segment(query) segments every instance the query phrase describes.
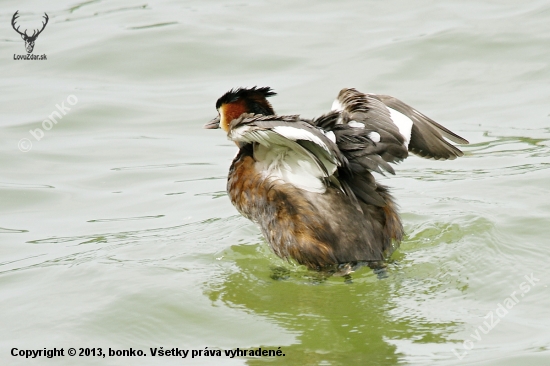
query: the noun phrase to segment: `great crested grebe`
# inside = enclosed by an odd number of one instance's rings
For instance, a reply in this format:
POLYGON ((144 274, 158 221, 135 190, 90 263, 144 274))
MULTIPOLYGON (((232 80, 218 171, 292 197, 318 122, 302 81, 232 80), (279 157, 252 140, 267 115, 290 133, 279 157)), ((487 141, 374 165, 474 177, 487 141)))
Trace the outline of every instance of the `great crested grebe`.
POLYGON ((366 264, 375 268, 382 265, 403 238, 403 229, 394 200, 386 187, 376 182, 372 172, 396 174, 390 164, 406 159, 409 151, 422 157, 440 160, 453 159, 464 154, 444 138, 460 144, 469 144, 466 140, 396 98, 387 95, 365 94, 353 89, 342 89, 333 104, 330 112, 312 120, 302 118, 297 115, 277 116, 266 98, 277 94, 270 87, 233 88, 215 102, 219 116, 206 124, 205 128, 221 128, 227 132, 227 137, 238 145, 239 151, 229 170, 227 189, 231 201, 241 214, 258 224, 274 252, 281 258, 292 259, 312 270, 349 273, 358 264, 366 264))

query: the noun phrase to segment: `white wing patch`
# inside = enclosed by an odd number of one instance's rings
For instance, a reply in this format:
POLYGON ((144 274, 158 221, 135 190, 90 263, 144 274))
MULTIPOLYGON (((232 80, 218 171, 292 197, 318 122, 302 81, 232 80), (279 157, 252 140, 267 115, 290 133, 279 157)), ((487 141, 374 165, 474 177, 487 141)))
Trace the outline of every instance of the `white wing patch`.
POLYGON ((388 107, 390 114, 391 119, 398 128, 402 136, 404 137, 405 141, 404 145, 408 148, 408 145, 410 141, 413 122, 410 118, 400 112, 388 107))
POLYGON ((379 142, 380 142, 381 137, 380 134, 374 131, 373 131, 368 134, 368 135, 371 140, 376 143, 379 142))
POLYGON ((243 126, 231 130, 228 136, 229 140, 249 143, 256 142, 269 146, 270 145, 268 132, 259 130, 255 130, 249 126, 243 126))
POLYGON ((323 193, 327 190, 322 179, 325 175, 321 168, 310 159, 305 153, 298 150, 293 150, 287 146, 275 145, 268 147, 264 145, 258 144, 254 146, 254 156, 258 170, 264 172, 266 178, 273 180, 281 180, 294 186, 314 193, 323 193))
POLYGON ((232 129, 229 133, 228 138, 234 141, 241 141, 250 142, 246 135, 247 135, 251 130, 250 126, 245 126, 247 125, 232 129))
POLYGON ((254 157, 257 170, 261 172, 267 180, 282 181, 293 185, 298 188, 317 193, 325 193, 327 185, 327 179, 331 179, 341 164, 332 146, 336 139, 334 132, 321 130, 313 131, 309 130, 309 125, 302 125, 298 127, 281 125, 266 129, 252 125, 246 125, 231 129, 228 134, 229 139, 236 142, 253 143, 254 157), (322 135, 316 132, 321 131, 322 135))
POLYGON ((343 107, 341 103, 340 103, 338 99, 336 99, 332 104, 331 110, 334 111, 340 112, 343 111, 343 107))
POLYGON ((358 122, 354 120, 353 120, 349 122, 348 121, 348 125, 354 128, 360 128, 364 129, 365 127, 366 126, 362 123, 358 122))
POLYGON ((333 131, 325 131, 321 129, 320 130, 321 132, 334 143, 336 143, 336 139, 335 135, 333 131))
MULTIPOLYGON (((325 179, 334 174, 337 168, 338 162, 323 139, 311 132, 304 129, 287 126, 277 126, 270 130, 260 130, 252 126, 243 126, 231 130, 228 136, 230 140, 254 144, 254 157, 258 171, 262 171, 266 179, 273 180, 280 180, 301 189, 316 193, 324 193, 326 189, 325 179), (300 144, 295 140, 307 141, 311 146, 307 147, 300 144)), ((326 132, 327 138, 331 139, 335 137, 333 132, 326 132)))
POLYGON ((318 145, 328 152, 331 152, 327 146, 321 139, 305 129, 288 126, 277 126, 273 128, 273 131, 293 141, 301 140, 305 140, 310 141, 318 145))

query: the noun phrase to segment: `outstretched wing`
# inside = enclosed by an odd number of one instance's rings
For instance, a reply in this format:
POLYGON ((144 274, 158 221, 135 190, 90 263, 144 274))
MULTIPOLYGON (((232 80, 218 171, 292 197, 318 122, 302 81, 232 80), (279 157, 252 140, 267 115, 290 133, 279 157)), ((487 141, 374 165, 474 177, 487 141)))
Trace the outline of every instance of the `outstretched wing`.
POLYGON ((357 199, 367 204, 381 207, 385 207, 387 203, 371 172, 375 171, 381 174, 385 171, 395 175, 394 171, 389 163, 397 162, 407 157, 408 153, 404 138, 397 127, 391 121, 390 114, 381 102, 374 99, 367 104, 363 102, 354 104, 343 110, 331 112, 312 121, 312 124, 320 128, 334 133, 337 146, 348 162, 346 169, 340 168, 339 173, 340 182, 344 190, 361 211, 357 199))
POLYGON ((261 171, 265 171, 273 179, 280 179, 297 187, 313 192, 324 193, 328 184, 340 185, 335 175, 338 168, 347 165, 347 160, 335 144, 335 136, 333 132, 325 132, 316 128, 307 121, 300 120, 298 116, 268 116, 248 114, 244 114, 240 117, 232 121, 229 127, 228 138, 239 144, 253 144, 254 150, 254 157, 261 171))
POLYGON ((396 163, 406 158, 409 151, 424 157, 439 159, 452 159, 462 155, 461 151, 446 141, 443 136, 460 143, 467 143, 467 141, 395 98, 371 94, 365 94, 353 89, 342 89, 332 107, 333 111, 314 120, 313 124, 322 129, 334 132, 336 139, 336 145, 348 162, 349 170, 339 169, 340 181, 345 191, 349 191, 362 202, 381 207, 385 207, 384 190, 378 186, 371 172, 383 173, 383 171, 396 174, 389 163, 396 163))
POLYGON ((378 127, 385 131, 393 131, 396 127, 404 139, 404 145, 410 151, 422 157, 440 160, 454 159, 464 154, 444 138, 449 139, 455 143, 468 144, 468 141, 439 124, 410 106, 395 98, 387 95, 363 94, 354 89, 343 89, 333 104, 333 109, 344 111, 353 114, 360 113, 364 114, 365 118, 364 122, 366 127, 368 122, 374 120, 382 124, 378 127))
POLYGON ((410 119, 413 123, 411 133, 411 139, 408 150, 422 157, 431 158, 438 160, 454 159, 457 157, 463 156, 463 152, 451 144, 442 137, 444 137, 458 144, 468 144, 468 141, 401 101, 393 97, 385 95, 374 96, 382 101, 387 107, 400 113, 410 119))

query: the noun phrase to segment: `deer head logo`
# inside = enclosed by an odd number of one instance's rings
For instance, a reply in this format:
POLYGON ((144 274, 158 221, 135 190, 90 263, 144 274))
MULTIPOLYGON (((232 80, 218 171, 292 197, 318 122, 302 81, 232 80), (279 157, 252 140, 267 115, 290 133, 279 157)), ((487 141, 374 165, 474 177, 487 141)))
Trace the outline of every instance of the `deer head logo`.
POLYGON ((49 19, 47 14, 45 13, 44 17, 46 22, 42 22, 43 25, 41 30, 34 30, 32 35, 30 37, 27 33, 27 30, 23 33, 19 31, 19 25, 16 29, 16 23, 15 25, 16 20, 19 16, 17 10, 12 17, 12 26, 15 31, 20 34, 22 38, 25 42, 25 46, 28 54, 32 53, 34 47, 35 41, 39 34, 43 31, 47 24, 49 19))

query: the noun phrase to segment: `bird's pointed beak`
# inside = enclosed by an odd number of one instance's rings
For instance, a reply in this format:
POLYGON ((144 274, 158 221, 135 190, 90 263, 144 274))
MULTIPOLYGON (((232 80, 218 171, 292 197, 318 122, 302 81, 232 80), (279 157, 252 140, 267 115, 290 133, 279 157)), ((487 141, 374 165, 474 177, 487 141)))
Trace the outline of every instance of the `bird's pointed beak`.
POLYGON ((220 128, 220 118, 218 115, 217 117, 213 119, 204 125, 203 128, 208 129, 215 129, 220 128))

